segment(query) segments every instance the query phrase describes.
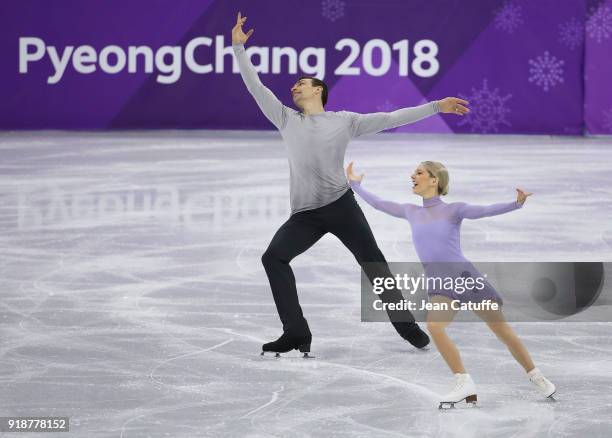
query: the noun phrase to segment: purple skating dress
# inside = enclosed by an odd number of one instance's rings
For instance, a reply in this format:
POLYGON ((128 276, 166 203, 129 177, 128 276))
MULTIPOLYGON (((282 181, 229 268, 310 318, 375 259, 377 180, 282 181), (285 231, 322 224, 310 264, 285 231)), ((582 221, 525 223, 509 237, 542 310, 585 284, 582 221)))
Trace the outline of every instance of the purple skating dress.
MULTIPOLYGON (((460 243, 460 227, 463 219, 475 219, 503 214, 523 207, 517 202, 501 203, 483 206, 457 202, 448 204, 442 201, 439 196, 423 200, 423 207, 408 203, 402 204, 384 200, 365 190, 359 182, 351 181, 350 186, 369 204, 379 210, 396 217, 408 220, 411 226, 414 245, 427 277, 470 277, 474 278, 483 277, 462 253, 460 243)), ((502 305, 503 301, 498 292, 484 279, 484 288, 460 291, 435 288, 428 289, 428 295, 440 294, 453 300, 476 303, 486 300, 492 300, 502 305)))

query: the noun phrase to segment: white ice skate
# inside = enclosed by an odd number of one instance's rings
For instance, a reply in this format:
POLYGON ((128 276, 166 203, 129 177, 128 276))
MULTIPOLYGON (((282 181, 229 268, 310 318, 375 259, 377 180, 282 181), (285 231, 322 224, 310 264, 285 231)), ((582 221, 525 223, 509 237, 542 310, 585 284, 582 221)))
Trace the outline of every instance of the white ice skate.
POLYGON ((472 379, 469 374, 455 373, 456 380, 456 384, 453 390, 449 393, 441 397, 439 407, 439 409, 454 408, 455 404, 464 400, 472 406, 475 406, 477 401, 476 387, 472 379))
POLYGON ((538 368, 534 368, 533 370, 528 373, 529 378, 532 383, 536 385, 541 394, 545 397, 554 400, 553 396, 556 391, 556 386, 545 377, 538 368))

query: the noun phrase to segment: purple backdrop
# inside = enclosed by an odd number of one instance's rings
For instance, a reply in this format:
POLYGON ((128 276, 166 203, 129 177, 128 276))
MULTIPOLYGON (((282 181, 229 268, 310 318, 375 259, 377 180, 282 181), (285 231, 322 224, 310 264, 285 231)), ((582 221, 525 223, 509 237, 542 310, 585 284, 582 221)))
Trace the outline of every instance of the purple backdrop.
POLYGON ((301 70, 324 78, 331 90, 327 110, 344 109, 361 112, 385 111, 451 95, 468 98, 473 111, 466 117, 438 116, 397 131, 416 132, 571 134, 612 134, 612 58, 612 0, 478 0, 397 0, 354 2, 348 0, 280 1, 175 0, 171 1, 5 1, 0 5, 0 51, 2 55, 0 122, 1 129, 207 128, 212 129, 273 129, 272 125, 263 117, 232 67, 231 53, 218 59, 231 44, 230 30, 239 9, 249 17, 246 28, 256 29, 247 47, 261 52, 252 56, 264 83, 287 105, 291 104, 289 89, 301 70), (297 65, 291 69, 291 56, 297 65))
POLYGON ((593 134, 612 134, 612 0, 596 2, 589 2, 589 8, 584 30, 584 34, 586 38, 584 80, 585 98, 584 105, 586 132, 593 134))

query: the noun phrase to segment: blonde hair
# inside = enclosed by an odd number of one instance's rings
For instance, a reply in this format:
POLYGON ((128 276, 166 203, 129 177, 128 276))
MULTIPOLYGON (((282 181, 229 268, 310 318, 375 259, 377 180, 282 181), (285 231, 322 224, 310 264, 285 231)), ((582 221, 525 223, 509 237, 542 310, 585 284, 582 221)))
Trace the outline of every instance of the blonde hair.
POLYGON ((438 187, 437 187, 439 195, 447 195, 449 188, 449 176, 448 172, 446 168, 442 163, 433 161, 425 161, 420 163, 428 172, 432 177, 436 177, 438 180, 438 187))

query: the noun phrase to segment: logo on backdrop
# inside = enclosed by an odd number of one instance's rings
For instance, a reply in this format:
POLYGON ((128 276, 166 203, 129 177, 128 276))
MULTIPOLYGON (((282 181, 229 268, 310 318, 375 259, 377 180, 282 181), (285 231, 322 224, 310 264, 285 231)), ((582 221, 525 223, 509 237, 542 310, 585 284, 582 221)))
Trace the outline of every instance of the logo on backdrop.
MULTIPOLYGON (((223 74, 226 56, 232 59, 232 73, 237 74, 239 70, 231 45, 226 45, 223 34, 213 38, 202 36, 191 39, 184 47, 164 45, 156 49, 146 45, 122 47, 117 45, 108 45, 98 51, 91 45, 56 47, 37 37, 19 37, 19 72, 27 75, 34 63, 51 62, 53 72, 47 79, 47 84, 59 84, 69 67, 79 74, 90 74, 99 71, 109 74, 157 73, 156 82, 163 84, 173 84, 179 80, 185 68, 195 74, 223 74), (202 54, 196 60, 196 50, 202 54)), ((400 76, 414 75, 425 78, 433 77, 438 73, 440 66, 437 58, 439 46, 432 40, 424 39, 412 44, 406 39, 391 43, 381 39, 371 39, 362 46, 355 39, 344 38, 335 43, 334 50, 346 53, 345 58, 338 66, 334 66, 334 75, 341 76, 361 75, 382 76, 388 73, 394 73, 400 76), (397 52, 397 64, 392 63, 392 52, 397 52)), ((288 73, 297 75, 298 71, 324 79, 326 72, 326 48, 306 47, 299 51, 292 47, 278 47, 250 46, 246 50, 258 72, 275 74, 288 73)))

